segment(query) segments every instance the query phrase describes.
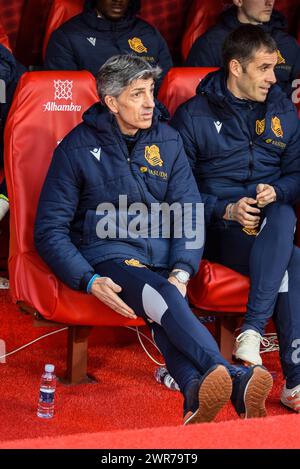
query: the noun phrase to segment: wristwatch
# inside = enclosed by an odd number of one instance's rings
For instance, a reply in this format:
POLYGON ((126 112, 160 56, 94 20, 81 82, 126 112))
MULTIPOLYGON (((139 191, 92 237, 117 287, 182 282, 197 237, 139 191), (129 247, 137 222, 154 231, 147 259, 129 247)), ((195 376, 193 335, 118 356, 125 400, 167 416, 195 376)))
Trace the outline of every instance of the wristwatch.
POLYGON ((176 271, 172 271, 169 275, 169 277, 174 277, 181 283, 185 285, 187 284, 190 278, 190 274, 187 272, 183 270, 174 270, 176 271))

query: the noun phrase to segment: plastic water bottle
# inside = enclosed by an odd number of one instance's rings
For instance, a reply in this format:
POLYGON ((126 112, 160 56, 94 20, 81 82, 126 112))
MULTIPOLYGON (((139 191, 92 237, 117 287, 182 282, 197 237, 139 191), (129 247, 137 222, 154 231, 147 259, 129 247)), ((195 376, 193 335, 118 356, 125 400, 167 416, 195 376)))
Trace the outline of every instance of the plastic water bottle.
POLYGON ((54 373, 54 369, 55 369, 54 365, 50 364, 46 364, 43 373, 41 377, 40 386, 40 393, 37 412, 37 417, 48 419, 54 417, 54 400, 56 385, 56 377, 54 373))
POLYGON ((178 385, 174 379, 169 373, 167 369, 164 367, 160 367, 155 369, 154 376, 157 382, 163 384, 171 390, 180 391, 180 389, 178 385))

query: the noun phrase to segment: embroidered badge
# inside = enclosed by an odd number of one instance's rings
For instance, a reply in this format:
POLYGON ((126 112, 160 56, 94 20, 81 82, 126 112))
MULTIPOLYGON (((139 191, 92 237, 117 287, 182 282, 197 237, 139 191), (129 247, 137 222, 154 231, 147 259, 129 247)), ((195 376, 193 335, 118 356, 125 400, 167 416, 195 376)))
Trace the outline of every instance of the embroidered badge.
POLYGON ((285 64, 286 62, 280 51, 277 48, 277 65, 281 64, 285 64))
POLYGON ((140 263, 141 262, 135 259, 129 259, 131 260, 126 260, 124 261, 126 265, 133 266, 133 267, 137 267, 141 268, 146 267, 146 266, 140 263))
POLYGON ((132 50, 138 53, 143 53, 148 51, 148 50, 143 44, 140 38, 135 37, 133 38, 128 40, 129 45, 132 50))
POLYGON ((156 145, 152 145, 150 146, 146 146, 145 149, 145 158, 148 163, 153 166, 160 166, 160 168, 163 164, 163 160, 161 159, 159 147, 156 145))
POLYGON ((281 125, 280 119, 278 117, 274 116, 272 119, 271 124, 271 128, 276 137, 283 137, 283 131, 281 125))
POLYGON ((252 228, 254 229, 244 227, 242 230, 244 232, 248 235, 251 236, 256 236, 258 234, 259 230, 256 228, 252 228))
POLYGON ((261 119, 263 120, 256 120, 256 132, 259 136, 260 135, 264 132, 265 128, 265 119, 261 119))

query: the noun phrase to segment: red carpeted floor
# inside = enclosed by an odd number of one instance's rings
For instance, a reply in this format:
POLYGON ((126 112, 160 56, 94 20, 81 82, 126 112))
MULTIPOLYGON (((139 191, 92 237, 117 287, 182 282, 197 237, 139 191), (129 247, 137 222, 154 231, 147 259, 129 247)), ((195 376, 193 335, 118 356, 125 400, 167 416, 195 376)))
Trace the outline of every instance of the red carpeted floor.
MULTIPOLYGON (((97 382, 93 384, 74 386, 65 386, 59 383, 56 394, 56 406, 55 417, 50 421, 39 420, 36 416, 40 377, 44 363, 54 363, 58 374, 62 375, 65 369, 66 349, 66 331, 49 337, 7 358, 7 362, 0 364, 0 427, 1 441, 29 439, 40 437, 52 437, 81 434, 160 427, 180 426, 182 418, 182 399, 180 393, 172 391, 156 383, 153 377, 154 365, 145 354, 138 342, 134 332, 122 329, 110 331, 97 328, 93 331, 90 342, 88 371, 97 382)), ((0 290, 0 339, 4 340, 8 352, 51 330, 47 328, 33 328, 31 317, 20 313, 11 302, 7 291, 0 290)), ((278 402, 282 380, 279 364, 278 353, 265 354, 265 365, 275 373, 275 382, 268 404, 268 415, 273 416, 284 414, 293 415, 278 402)), ((218 415, 217 421, 239 420, 230 402, 218 415)))

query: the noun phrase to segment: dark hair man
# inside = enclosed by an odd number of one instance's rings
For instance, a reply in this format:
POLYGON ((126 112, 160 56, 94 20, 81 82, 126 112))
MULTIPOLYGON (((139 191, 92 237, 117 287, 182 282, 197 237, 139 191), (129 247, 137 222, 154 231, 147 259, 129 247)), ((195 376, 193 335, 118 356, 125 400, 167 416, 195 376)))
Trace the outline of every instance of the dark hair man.
POLYGON ((84 121, 67 136, 56 150, 41 194, 35 227, 35 242, 39 253, 60 279, 71 287, 89 292, 120 314, 130 318, 141 316, 149 324, 157 344, 163 354, 170 372, 179 385, 184 397, 184 424, 211 421, 231 396, 238 413, 251 417, 265 416, 265 400, 272 385, 272 376, 261 366, 249 369, 232 367, 221 355, 214 340, 208 331, 192 313, 185 298, 188 280, 198 269, 204 241, 192 245, 188 242, 191 237, 182 227, 188 225, 193 229, 192 235, 203 235, 203 221, 201 215, 201 198, 184 151, 180 135, 166 123, 160 109, 155 106, 153 95, 154 82, 158 77, 158 71, 141 58, 125 55, 111 58, 101 68, 97 76, 98 92, 102 102, 94 105, 84 115, 84 121), (167 212, 172 208, 172 222, 164 217, 153 220, 159 211, 157 204, 167 212), (135 209, 139 211, 138 223, 134 213, 135 209), (176 223, 179 231, 173 230, 176 223))
POLYGON ((79 70, 86 69, 95 75, 106 60, 115 55, 122 54, 134 54, 148 61, 152 66, 159 65, 165 75, 172 66, 172 60, 166 43, 156 28, 136 16, 140 6, 140 0, 95 0, 87 2, 85 11, 65 23, 52 34, 47 49, 45 63, 45 68, 52 70, 79 70))
POLYGON ((222 45, 227 35, 232 31, 243 24, 248 24, 259 25, 264 31, 269 33, 277 43, 277 63, 275 69, 275 74, 279 85, 289 94, 292 90, 291 86, 294 79, 298 78, 300 71, 300 48, 295 38, 290 35, 286 32, 286 21, 281 13, 273 9, 275 0, 233 0, 234 5, 227 10, 222 14, 218 23, 195 41, 192 47, 186 62, 185 66, 207 66, 218 67, 222 66, 222 45))
POLYGON ((297 341, 300 337, 299 305, 300 299, 300 250, 293 245, 296 217, 292 206, 300 197, 300 126, 295 107, 277 85, 274 71, 277 61, 277 51, 275 41, 257 25, 243 25, 229 35, 224 44, 223 57, 226 69, 208 75, 199 85, 196 96, 183 105, 176 111, 172 124, 180 132, 197 181, 206 195, 206 214, 208 219, 206 256, 244 274, 250 275, 250 291, 245 319, 241 332, 236 341, 235 357, 251 364, 261 364, 260 345, 266 324, 272 315, 276 323, 280 346, 283 371, 287 382, 281 397, 282 402, 295 410, 299 410, 300 366, 297 357, 297 341))

